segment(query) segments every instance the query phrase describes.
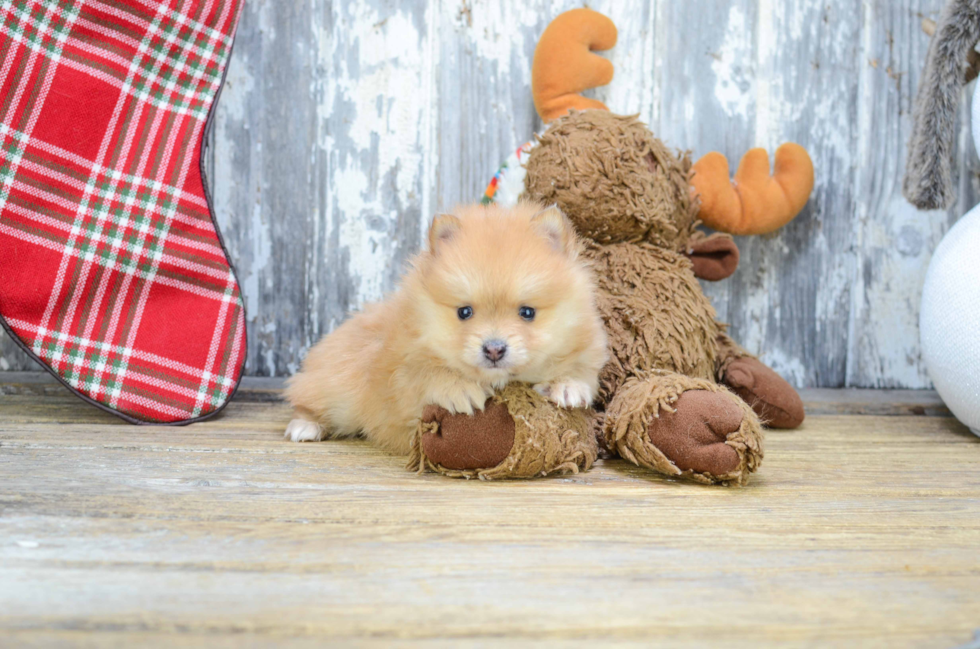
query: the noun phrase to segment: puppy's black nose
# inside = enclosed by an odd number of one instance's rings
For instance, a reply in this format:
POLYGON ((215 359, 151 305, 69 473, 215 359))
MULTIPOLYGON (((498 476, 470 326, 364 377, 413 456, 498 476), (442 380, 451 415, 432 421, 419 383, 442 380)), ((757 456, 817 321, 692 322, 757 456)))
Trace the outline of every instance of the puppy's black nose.
POLYGON ((492 362, 497 362, 503 359, 507 351, 507 346, 504 341, 497 339, 493 339, 485 342, 482 349, 485 357, 492 362))

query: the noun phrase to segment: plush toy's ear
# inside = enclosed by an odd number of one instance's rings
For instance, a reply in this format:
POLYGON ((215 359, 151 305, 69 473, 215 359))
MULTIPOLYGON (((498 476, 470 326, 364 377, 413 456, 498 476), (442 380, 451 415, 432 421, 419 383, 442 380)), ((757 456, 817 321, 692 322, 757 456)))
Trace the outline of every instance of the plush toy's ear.
POLYGON ((733 180, 729 180, 728 162, 724 155, 714 152, 707 154, 695 163, 691 183, 694 192, 700 196, 701 206, 698 218, 711 228, 736 235, 764 234, 775 231, 789 222, 803 209, 812 191, 814 183, 814 167, 805 148, 793 143, 785 143, 778 148, 775 155, 775 169, 771 176, 768 152, 763 149, 753 149, 744 155, 733 180))
POLYGON ((542 235, 548 239, 559 252, 567 253, 572 249, 574 237, 574 227, 568 219, 556 205, 552 205, 535 214, 530 221, 542 235))
POLYGON ((952 181, 951 158, 954 142, 954 130, 957 108, 968 61, 968 55, 980 39, 980 10, 977 0, 951 0, 942 11, 937 29, 929 48, 915 103, 913 128, 902 191, 909 202, 923 210, 944 208, 950 205, 955 197, 952 181))
POLYGON ((552 21, 541 36, 535 51, 532 67, 532 93, 537 112, 546 123, 563 116, 571 109, 607 109, 603 103, 579 95, 583 90, 607 84, 613 79, 613 67, 611 62, 591 52, 613 48, 617 39, 617 29, 609 18, 588 8, 579 8, 562 13, 552 21))
POLYGON ((436 214, 431 223, 428 234, 430 252, 436 252, 440 244, 452 238, 461 226, 459 219, 455 215, 449 214, 436 214))
POLYGON ((695 276, 708 281, 719 281, 732 275, 737 268, 739 261, 739 251, 731 236, 726 234, 715 233, 708 236, 699 236, 691 239, 688 245, 687 256, 691 259, 695 276))

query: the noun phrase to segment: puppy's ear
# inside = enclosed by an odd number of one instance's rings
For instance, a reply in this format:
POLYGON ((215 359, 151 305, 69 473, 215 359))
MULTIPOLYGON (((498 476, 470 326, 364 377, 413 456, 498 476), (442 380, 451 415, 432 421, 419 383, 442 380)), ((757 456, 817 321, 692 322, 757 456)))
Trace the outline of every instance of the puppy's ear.
POLYGON ((436 214, 433 219, 430 226, 428 235, 430 252, 435 253, 441 244, 453 238, 459 232, 461 225, 460 220, 455 215, 449 214, 436 214))
POLYGON ((569 252, 572 248, 574 237, 574 227, 568 219, 556 205, 552 205, 535 214, 531 220, 532 225, 545 237, 546 237, 556 250, 563 253, 569 252))

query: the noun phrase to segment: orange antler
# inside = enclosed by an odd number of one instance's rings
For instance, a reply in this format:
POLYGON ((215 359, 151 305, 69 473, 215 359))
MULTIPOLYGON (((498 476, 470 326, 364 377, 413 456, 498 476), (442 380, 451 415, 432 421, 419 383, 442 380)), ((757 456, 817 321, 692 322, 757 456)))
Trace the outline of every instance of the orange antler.
POLYGON ((532 68, 532 92, 537 112, 546 123, 563 116, 571 109, 608 109, 603 103, 580 95, 583 90, 607 84, 613 79, 613 67, 610 62, 591 51, 611 49, 617 41, 617 29, 610 19, 599 13, 586 8, 579 8, 562 13, 551 22, 542 35, 535 50, 532 68))
POLYGON ((752 149, 743 156, 733 181, 729 181, 729 166, 725 156, 716 152, 708 153, 694 165, 691 183, 701 200, 700 219, 711 228, 736 235, 764 234, 775 231, 789 222, 801 211, 808 199, 814 184, 814 170, 812 162, 806 150, 797 144, 785 143, 778 148, 775 155, 775 170, 771 176, 768 153, 763 149, 752 149))

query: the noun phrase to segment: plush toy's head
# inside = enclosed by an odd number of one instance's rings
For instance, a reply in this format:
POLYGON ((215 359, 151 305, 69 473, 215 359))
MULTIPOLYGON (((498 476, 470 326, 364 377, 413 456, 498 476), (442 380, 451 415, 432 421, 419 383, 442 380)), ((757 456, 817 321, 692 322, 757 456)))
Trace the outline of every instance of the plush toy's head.
POLYGON ((635 116, 623 116, 600 110, 586 110, 572 113, 555 121, 540 138, 539 143, 531 152, 526 165, 525 185, 528 196, 545 204, 557 204, 572 221, 580 234, 602 244, 646 240, 656 245, 676 251, 684 250, 695 226, 696 210, 689 188, 690 160, 673 155, 635 116))
MULTIPOLYGON (((601 102, 580 95, 584 90, 608 83, 614 74, 611 63, 593 52, 610 48, 616 43, 617 29, 607 17, 584 7, 561 14, 547 27, 536 48, 532 70, 532 90, 536 109, 549 126, 529 155, 524 183, 527 194, 536 201, 558 204, 573 221, 581 234, 600 243, 644 240, 678 252, 685 249, 697 219, 718 230, 734 234, 759 234, 774 231, 794 218, 805 205, 813 186, 813 165, 803 147, 786 143, 776 151, 775 172, 770 176, 769 155, 762 149, 751 150, 743 159, 733 184, 729 179, 728 161, 719 153, 710 153, 693 166, 687 158, 673 155, 636 117, 612 114, 601 102)), ((487 198, 492 201, 500 179, 500 173, 488 189, 487 198)))

